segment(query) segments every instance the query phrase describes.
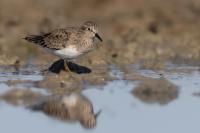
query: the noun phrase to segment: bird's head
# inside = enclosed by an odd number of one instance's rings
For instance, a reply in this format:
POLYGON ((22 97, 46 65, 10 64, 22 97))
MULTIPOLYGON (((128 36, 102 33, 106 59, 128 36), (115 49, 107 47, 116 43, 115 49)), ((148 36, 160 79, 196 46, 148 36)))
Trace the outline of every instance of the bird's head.
POLYGON ((99 36, 98 32, 98 28, 97 24, 91 21, 87 21, 84 23, 83 24, 81 27, 81 28, 85 33, 85 35, 91 38, 95 38, 96 37, 101 41, 103 41, 101 37, 99 36))

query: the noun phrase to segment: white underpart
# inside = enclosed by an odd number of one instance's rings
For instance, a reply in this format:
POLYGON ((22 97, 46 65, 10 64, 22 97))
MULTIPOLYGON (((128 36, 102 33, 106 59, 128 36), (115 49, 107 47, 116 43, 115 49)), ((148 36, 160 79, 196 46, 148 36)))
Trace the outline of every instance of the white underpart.
POLYGON ((78 96, 74 94, 71 95, 63 97, 62 102, 67 106, 71 106, 71 107, 76 105, 78 101, 78 96))
POLYGON ((61 58, 66 59, 73 59, 77 57, 82 54, 82 53, 77 50, 78 49, 73 46, 69 46, 65 48, 60 50, 48 50, 48 51, 61 58))

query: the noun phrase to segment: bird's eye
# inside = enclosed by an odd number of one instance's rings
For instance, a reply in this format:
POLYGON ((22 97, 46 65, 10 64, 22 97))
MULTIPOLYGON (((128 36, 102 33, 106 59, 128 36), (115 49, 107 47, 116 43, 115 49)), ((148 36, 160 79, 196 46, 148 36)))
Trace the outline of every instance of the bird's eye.
POLYGON ((86 28, 90 31, 92 30, 90 28, 86 28))

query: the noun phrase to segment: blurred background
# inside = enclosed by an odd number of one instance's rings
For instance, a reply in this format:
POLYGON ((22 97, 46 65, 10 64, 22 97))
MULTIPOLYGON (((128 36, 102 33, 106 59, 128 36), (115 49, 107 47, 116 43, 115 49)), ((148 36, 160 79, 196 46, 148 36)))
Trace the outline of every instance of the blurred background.
POLYGON ((75 132, 86 133, 92 131, 98 133, 107 132, 122 133, 120 132, 133 131, 143 133, 149 132, 158 133, 169 133, 173 132, 182 133, 199 133, 200 91, 200 0, 0 0, 0 114, 1 132, 16 132, 25 133, 29 132, 33 133, 38 132, 58 133, 75 132), (48 73, 45 69, 58 59, 37 46, 21 39, 28 35, 46 33, 58 28, 64 28, 70 26, 79 26, 87 20, 95 21, 99 26, 99 33, 104 41, 99 43, 97 50, 77 59, 75 63, 87 67, 91 68, 92 72, 80 75, 75 73, 69 73, 61 71, 59 75, 48 73))
POLYGON ((104 41, 95 52, 93 52, 81 59, 77 60, 81 63, 93 65, 104 64, 126 64, 139 63, 142 68, 149 68, 160 69, 164 67, 163 63, 169 62, 181 64, 186 64, 199 65, 200 53, 200 32, 199 28, 200 24, 200 0, 125 0, 55 0, 0 0, 0 65, 11 65, 17 62, 24 64, 30 63, 33 64, 45 64, 53 59, 57 59, 54 56, 47 54, 39 48, 23 40, 23 37, 29 34, 37 34, 47 32, 57 28, 63 28, 69 26, 80 26, 85 20, 92 20, 98 23, 100 27, 100 35, 103 37, 104 41))

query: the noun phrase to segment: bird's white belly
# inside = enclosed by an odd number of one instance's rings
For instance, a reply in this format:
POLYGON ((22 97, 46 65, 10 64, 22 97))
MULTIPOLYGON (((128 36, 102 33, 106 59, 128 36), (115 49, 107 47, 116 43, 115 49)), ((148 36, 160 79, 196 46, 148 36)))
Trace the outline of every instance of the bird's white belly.
POLYGON ((55 50, 51 51, 50 52, 57 56, 61 58, 68 59, 73 59, 77 57, 82 54, 82 53, 77 50, 77 48, 70 46, 72 47, 67 47, 63 49, 59 50, 55 50))

